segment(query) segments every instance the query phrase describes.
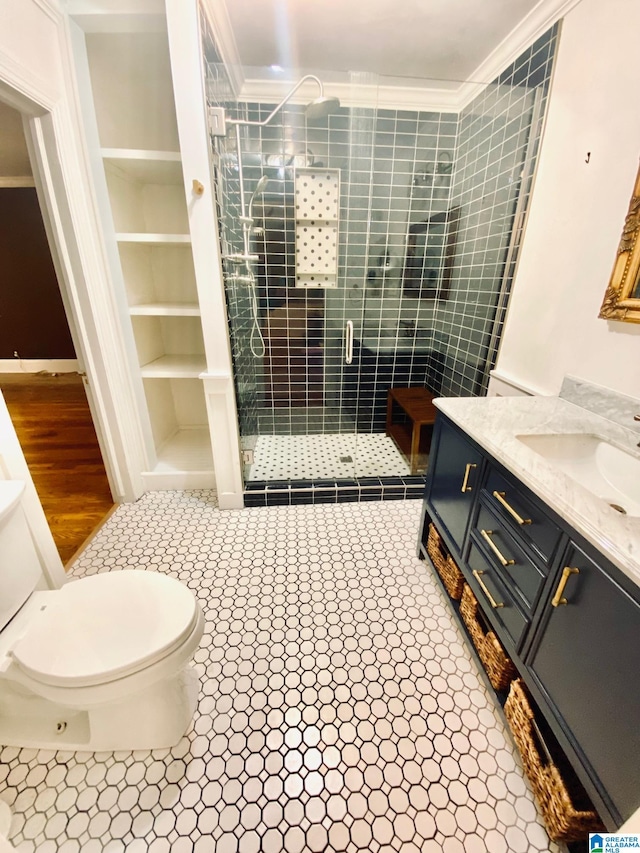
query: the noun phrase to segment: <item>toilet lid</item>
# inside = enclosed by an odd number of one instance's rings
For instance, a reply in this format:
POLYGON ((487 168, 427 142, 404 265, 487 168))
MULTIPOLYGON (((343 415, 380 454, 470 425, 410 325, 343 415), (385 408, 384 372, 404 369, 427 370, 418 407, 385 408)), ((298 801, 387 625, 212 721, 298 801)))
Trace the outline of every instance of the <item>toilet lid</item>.
POLYGON ((123 570, 100 574, 69 583, 52 596, 52 602, 35 617, 26 634, 12 648, 14 660, 30 676, 43 683, 60 686, 86 686, 107 682, 139 670, 170 653, 190 635, 198 619, 198 606, 195 596, 185 585, 170 577, 154 572, 123 570))

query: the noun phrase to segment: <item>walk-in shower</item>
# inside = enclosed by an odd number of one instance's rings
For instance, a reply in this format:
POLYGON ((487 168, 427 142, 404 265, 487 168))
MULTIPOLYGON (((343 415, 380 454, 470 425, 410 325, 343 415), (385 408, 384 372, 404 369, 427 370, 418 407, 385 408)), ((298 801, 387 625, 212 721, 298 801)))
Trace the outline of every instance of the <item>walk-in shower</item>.
MULTIPOLYGON (((253 496, 249 503, 264 502, 263 492, 286 504, 294 492, 304 500, 335 500, 342 487, 360 497, 405 496, 408 488, 420 491, 420 478, 411 477, 406 458, 385 433, 386 395, 391 387, 423 386, 439 396, 484 394, 499 340, 538 148, 557 34, 553 28, 493 81, 475 85, 462 108, 446 110, 393 107, 389 88, 371 74, 350 74, 339 90, 342 102, 326 96, 320 78, 305 74, 278 103, 236 99, 222 64, 214 59, 207 67, 207 95, 216 119, 212 138, 223 247, 225 282, 247 489, 253 496), (317 87, 317 97, 305 105, 297 102, 304 84, 317 87), (300 207, 312 204, 314 218, 300 207), (304 269, 307 260, 319 266, 304 269)), ((407 100, 407 90, 398 83, 398 97, 407 100)))

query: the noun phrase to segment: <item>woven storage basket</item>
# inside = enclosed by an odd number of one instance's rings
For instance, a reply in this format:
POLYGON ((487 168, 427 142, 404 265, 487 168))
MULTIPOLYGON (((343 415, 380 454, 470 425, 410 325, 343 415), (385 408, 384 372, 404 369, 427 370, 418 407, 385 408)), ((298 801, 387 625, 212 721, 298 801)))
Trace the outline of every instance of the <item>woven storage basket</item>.
POLYGON ((516 674, 515 666, 507 655, 493 632, 484 628, 478 617, 479 604, 468 584, 464 584, 460 606, 460 614, 467 628, 492 685, 495 690, 506 690, 516 674))
POLYGON ((460 570, 451 557, 446 552, 441 539, 434 525, 430 523, 427 544, 427 551, 450 597, 455 600, 459 600, 462 594, 464 583, 464 578, 460 570))
POLYGON ((529 702, 523 683, 519 678, 512 682, 508 698, 504 707, 505 714, 522 757, 524 769, 538 801, 549 835, 553 840, 566 842, 584 840, 590 833, 604 831, 604 827, 596 812, 588 807, 584 792, 570 791, 558 768, 549 754, 544 755, 546 748, 541 749, 535 731, 534 713, 529 702))

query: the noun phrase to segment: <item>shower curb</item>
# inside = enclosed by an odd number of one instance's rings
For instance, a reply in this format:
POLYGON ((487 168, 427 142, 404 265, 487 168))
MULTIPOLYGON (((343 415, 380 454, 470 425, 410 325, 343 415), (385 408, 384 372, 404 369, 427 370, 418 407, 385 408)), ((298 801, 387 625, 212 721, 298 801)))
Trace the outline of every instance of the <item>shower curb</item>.
POLYGON ((304 481, 296 480, 270 481, 250 481, 245 483, 244 500, 245 507, 268 506, 279 506, 311 504, 390 500, 422 499, 426 480, 423 474, 401 477, 374 477, 333 480, 304 481))

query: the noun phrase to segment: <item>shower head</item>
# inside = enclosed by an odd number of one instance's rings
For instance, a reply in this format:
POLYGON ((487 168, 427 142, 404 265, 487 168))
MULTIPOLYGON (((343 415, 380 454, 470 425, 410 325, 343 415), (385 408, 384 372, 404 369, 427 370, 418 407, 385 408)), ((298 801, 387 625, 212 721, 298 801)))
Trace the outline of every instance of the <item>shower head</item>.
POLYGON ((311 121, 321 119, 326 117, 337 110, 340 106, 340 102, 338 98, 321 95, 312 101, 306 106, 305 111, 306 118, 311 121))
POLYGON ((307 119, 313 120, 325 117, 340 106, 339 99, 325 96, 322 81, 314 75, 308 74, 300 79, 265 119, 255 121, 244 119, 230 119, 223 114, 221 123, 219 131, 212 131, 215 135, 226 136, 226 124, 236 126, 236 134, 238 125, 247 126, 263 127, 269 124, 278 112, 284 107, 299 88, 307 81, 312 81, 319 87, 319 96, 308 104, 305 110, 307 119))
POLYGON ((263 175, 258 182, 254 191, 250 199, 248 207, 248 217, 251 221, 253 218, 253 206, 255 199, 265 191, 266 187, 270 180, 268 176, 263 175))

